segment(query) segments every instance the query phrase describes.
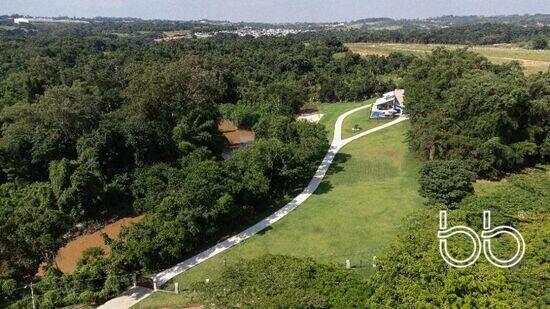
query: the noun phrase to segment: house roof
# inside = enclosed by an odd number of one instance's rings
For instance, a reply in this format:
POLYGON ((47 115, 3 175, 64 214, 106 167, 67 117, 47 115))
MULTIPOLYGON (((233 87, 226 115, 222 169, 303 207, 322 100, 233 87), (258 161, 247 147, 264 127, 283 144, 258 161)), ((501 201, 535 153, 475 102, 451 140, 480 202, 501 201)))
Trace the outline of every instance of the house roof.
POLYGON ((396 99, 399 103, 399 104, 403 105, 404 103, 404 89, 397 89, 394 91, 396 99))
POLYGON ((224 137, 226 138, 230 145, 231 146, 235 146, 239 145, 252 143, 254 141, 255 135, 253 131, 247 130, 242 130, 240 129, 235 131, 223 133, 224 137))
POLYGON ((374 104, 374 105, 378 105, 383 104, 389 102, 390 102, 394 99, 392 98, 378 98, 374 104))
POLYGON ((390 92, 384 93, 382 97, 377 99, 374 105, 378 105, 393 101, 395 98, 399 104, 403 106, 404 100, 404 89, 394 89, 396 90, 390 92))
POLYGON ((383 97, 391 97, 395 96, 395 95, 394 91, 389 92, 385 93, 384 92, 383 97))
POLYGON ((255 138, 254 132, 250 130, 246 130, 238 128, 234 123, 226 119, 222 119, 218 124, 218 129, 223 135, 227 141, 230 146, 236 146, 244 144, 249 144, 253 142, 255 138))
POLYGON ((235 131, 239 129, 234 123, 229 120, 225 119, 221 119, 218 124, 218 131, 222 133, 228 132, 235 131))

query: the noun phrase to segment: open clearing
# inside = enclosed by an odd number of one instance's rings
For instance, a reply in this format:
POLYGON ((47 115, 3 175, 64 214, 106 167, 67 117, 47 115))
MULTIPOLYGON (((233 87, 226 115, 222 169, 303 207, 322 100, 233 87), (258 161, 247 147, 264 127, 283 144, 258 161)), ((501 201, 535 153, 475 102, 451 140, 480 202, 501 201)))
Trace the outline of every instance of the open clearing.
MULTIPOLYGON (((470 49, 486 57, 494 63, 504 63, 516 60, 520 62, 523 66, 526 74, 532 74, 550 69, 550 50, 530 50, 511 45, 500 45, 498 46, 469 46, 470 49)), ((436 47, 457 48, 463 48, 468 46, 462 45, 423 44, 404 44, 382 43, 350 43, 345 45, 353 52, 363 55, 388 55, 392 52, 397 52, 410 53, 418 55, 424 54, 429 52, 436 47)))
MULTIPOLYGON (((367 275, 373 271, 371 264, 373 257, 378 255, 388 245, 398 232, 402 218, 410 214, 422 205, 422 201, 417 192, 417 173, 420 165, 409 152, 405 140, 405 133, 409 123, 404 122, 359 139, 344 147, 337 156, 317 191, 297 209, 286 217, 263 232, 183 273, 174 279, 184 289, 194 282, 215 279, 225 266, 245 258, 251 258, 270 253, 312 258, 323 263, 336 263, 344 267, 345 259, 350 259, 357 272, 367 275)), ((184 291, 179 296, 158 291, 134 307, 138 308, 180 308, 186 304, 196 303, 189 294, 184 291)), ((354 103, 343 104, 322 104, 318 107, 324 115, 321 121, 329 128, 333 127, 336 118, 345 111, 362 104, 354 103)), ((361 118, 368 123, 368 108, 363 111, 367 118, 361 118)), ((173 284, 167 284, 166 289, 171 289, 173 284)), ((381 124, 378 120, 374 126, 381 124)))

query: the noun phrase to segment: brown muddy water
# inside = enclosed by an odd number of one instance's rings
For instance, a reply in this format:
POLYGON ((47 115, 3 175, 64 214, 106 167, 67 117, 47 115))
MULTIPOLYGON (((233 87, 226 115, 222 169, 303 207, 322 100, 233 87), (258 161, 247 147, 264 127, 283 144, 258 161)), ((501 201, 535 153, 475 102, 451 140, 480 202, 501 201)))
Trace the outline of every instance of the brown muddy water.
MULTIPOLYGON (((81 257, 85 249, 97 247, 104 249, 106 256, 111 252, 110 247, 105 244, 102 235, 103 233, 107 234, 110 238, 116 238, 124 226, 128 227, 130 224, 139 222, 143 219, 144 215, 134 217, 128 217, 120 219, 110 224, 105 225, 102 229, 92 233, 82 235, 75 238, 70 241, 63 247, 58 250, 55 260, 54 266, 64 273, 72 273, 76 268, 77 262, 81 257)), ((43 264, 37 275, 40 276, 44 273, 43 264)))

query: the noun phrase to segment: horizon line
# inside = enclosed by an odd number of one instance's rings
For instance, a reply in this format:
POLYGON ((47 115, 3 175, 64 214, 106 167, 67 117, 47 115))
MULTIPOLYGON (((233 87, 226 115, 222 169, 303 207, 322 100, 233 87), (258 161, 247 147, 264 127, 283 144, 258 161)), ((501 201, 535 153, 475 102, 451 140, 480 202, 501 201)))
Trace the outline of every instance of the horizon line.
POLYGON ((6 16, 10 18, 45 18, 56 19, 63 18, 89 20, 100 19, 132 19, 144 21, 158 21, 181 22, 199 22, 203 21, 231 23, 235 24, 242 23, 265 24, 321 24, 344 23, 349 23, 358 22, 363 20, 376 19, 390 19, 394 21, 411 21, 426 20, 450 17, 455 17, 459 18, 470 17, 484 18, 501 17, 524 16, 536 16, 540 15, 545 16, 550 16, 549 13, 502 14, 494 15, 485 15, 481 14, 471 15, 454 15, 454 14, 412 18, 397 18, 384 16, 372 17, 367 17, 358 19, 348 20, 320 21, 298 21, 276 22, 244 20, 237 21, 210 19, 206 18, 198 19, 173 19, 149 18, 126 16, 97 16, 91 17, 62 15, 52 16, 26 15, 15 13, 3 13, 0 16, 6 16))

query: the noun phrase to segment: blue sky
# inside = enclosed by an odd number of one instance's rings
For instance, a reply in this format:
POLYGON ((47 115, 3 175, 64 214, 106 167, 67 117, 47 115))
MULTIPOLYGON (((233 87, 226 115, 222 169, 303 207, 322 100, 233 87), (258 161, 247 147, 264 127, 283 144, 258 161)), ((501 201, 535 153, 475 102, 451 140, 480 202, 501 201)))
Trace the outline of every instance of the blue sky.
POLYGON ((193 20, 204 19, 239 21, 286 22, 305 21, 342 21, 373 17, 414 18, 421 18, 445 15, 491 15, 537 13, 550 13, 550 0, 71 0, 0 0, 0 15, 16 13, 38 16, 60 16, 89 17, 100 16, 123 17, 137 17, 147 19, 162 19, 193 20))

